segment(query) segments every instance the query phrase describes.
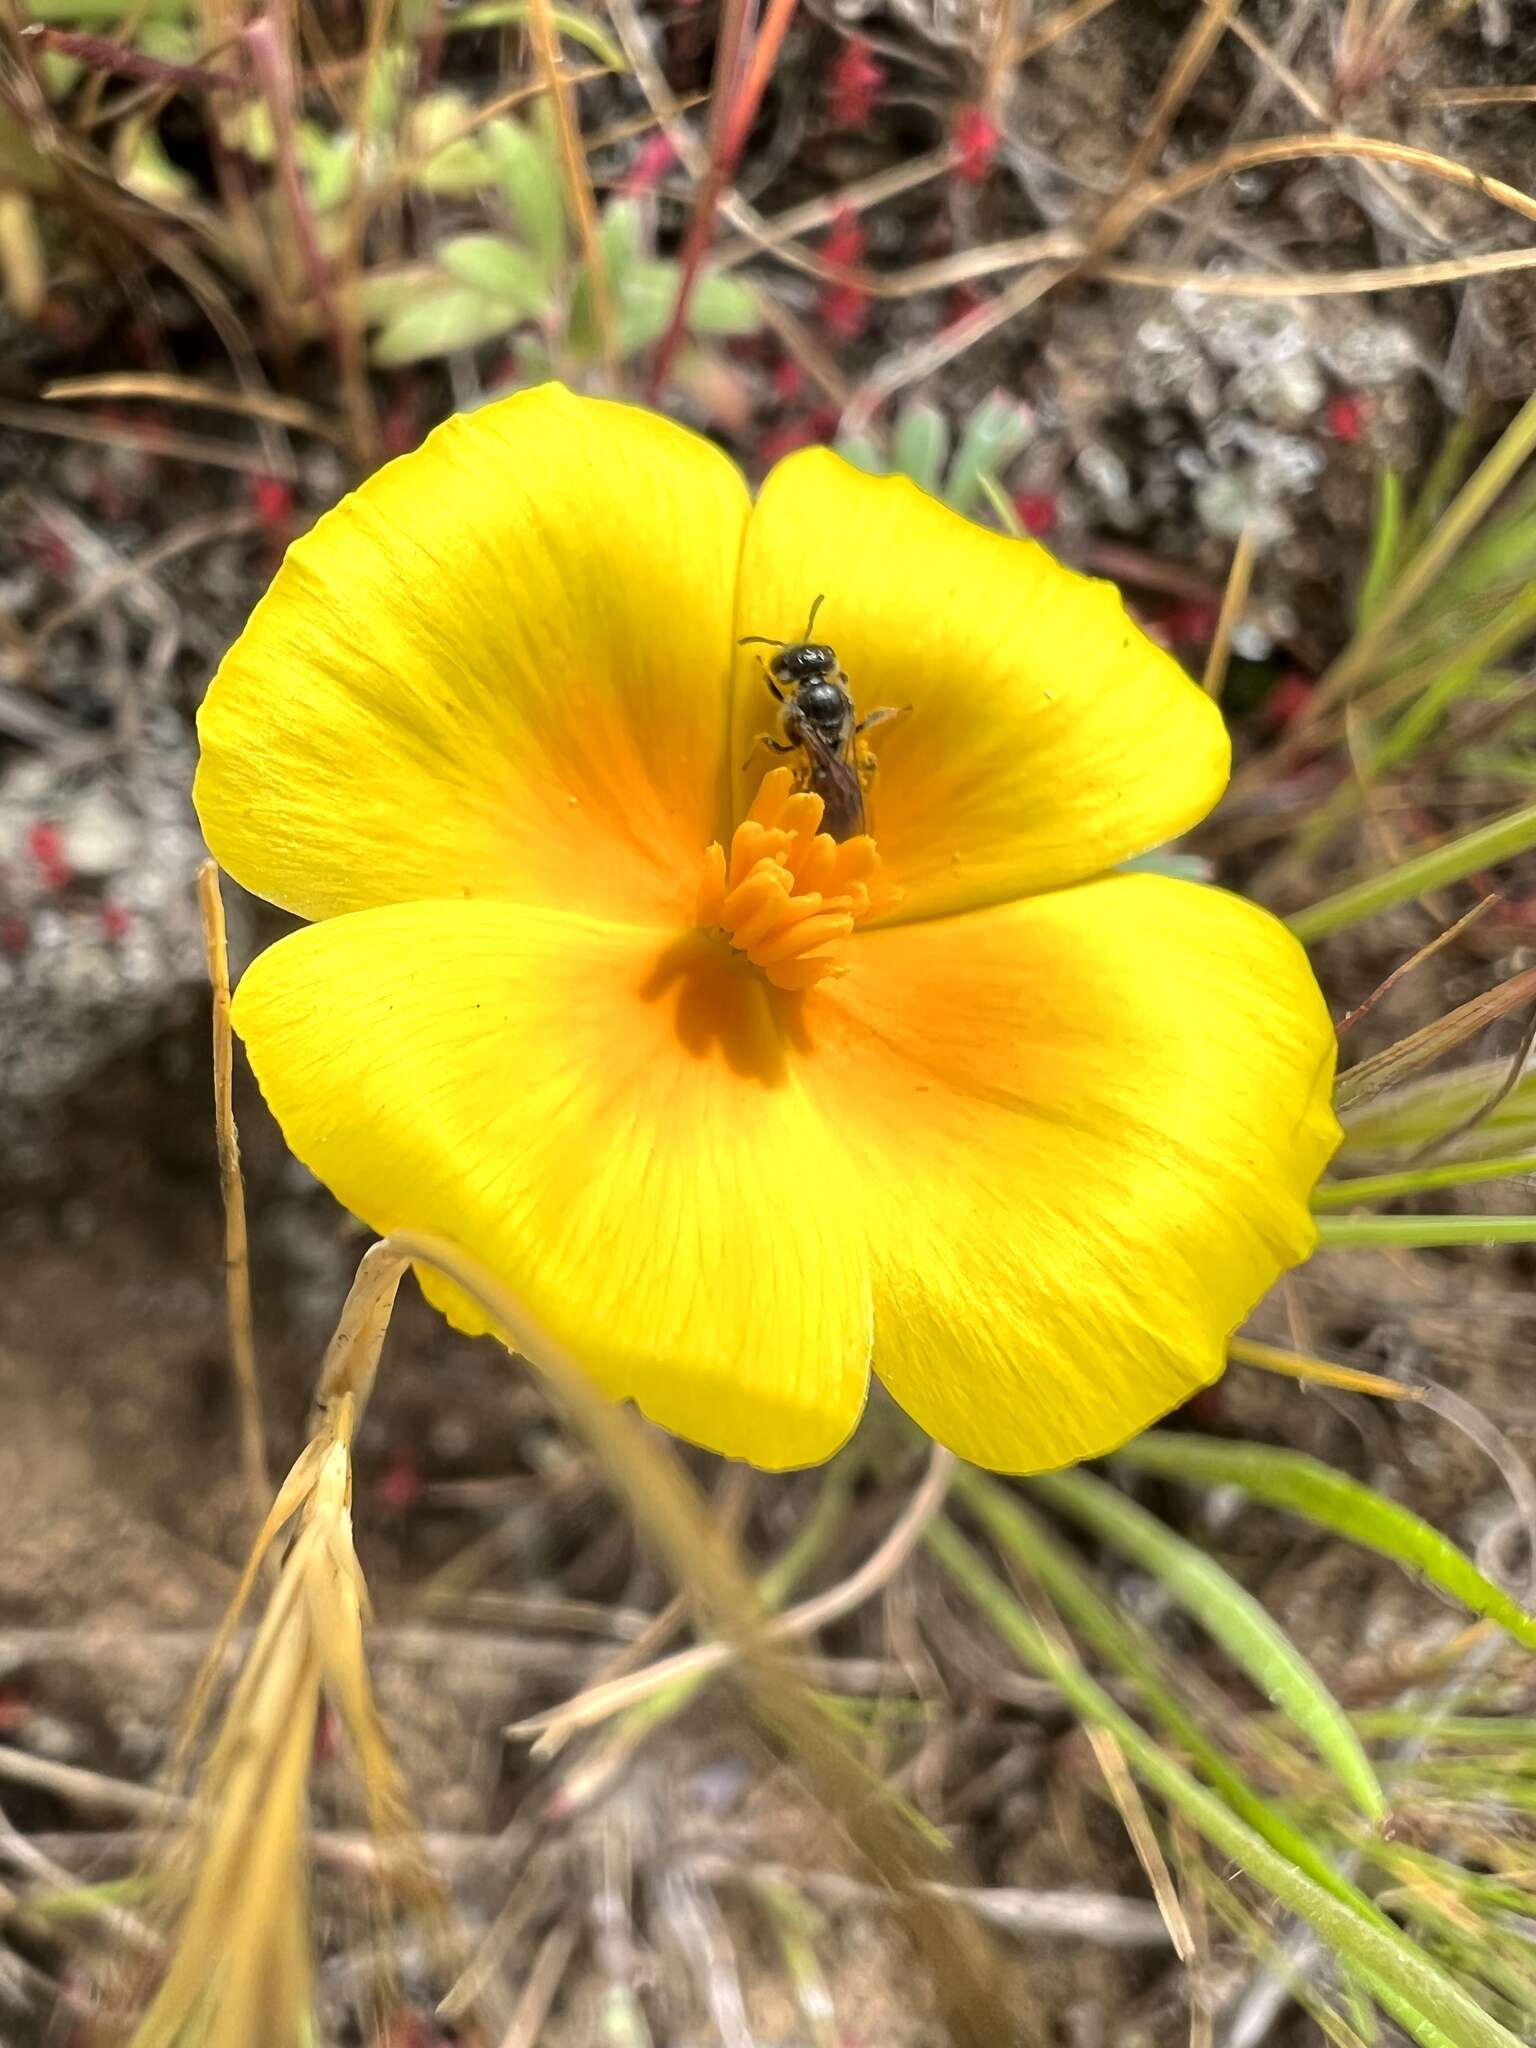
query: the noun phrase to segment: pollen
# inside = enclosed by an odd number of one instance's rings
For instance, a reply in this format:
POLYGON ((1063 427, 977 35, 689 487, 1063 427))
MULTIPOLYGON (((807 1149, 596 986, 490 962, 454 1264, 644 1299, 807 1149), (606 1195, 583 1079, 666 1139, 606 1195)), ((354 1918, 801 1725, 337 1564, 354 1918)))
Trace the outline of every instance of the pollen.
POLYGON ((765 775, 747 815, 732 835, 729 857, 717 841, 704 854, 698 897, 698 925, 719 930, 777 988, 802 991, 825 977, 846 972, 839 950, 859 922, 896 902, 899 892, 882 877, 880 857, 873 838, 863 834, 840 843, 820 830, 823 799, 812 791, 795 789, 792 769, 778 766, 765 775))

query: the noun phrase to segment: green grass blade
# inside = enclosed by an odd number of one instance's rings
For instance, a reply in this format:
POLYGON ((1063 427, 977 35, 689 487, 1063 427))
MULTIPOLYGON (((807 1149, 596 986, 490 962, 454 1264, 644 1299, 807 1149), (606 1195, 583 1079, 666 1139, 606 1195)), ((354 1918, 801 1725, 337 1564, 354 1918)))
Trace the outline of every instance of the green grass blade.
POLYGON ((1054 1474, 1031 1481, 1029 1488, 1156 1578, 1278 1709, 1288 1717, 1332 1771, 1359 1811, 1372 1823, 1384 1817, 1387 1801, 1371 1764, 1349 1720, 1316 1671, 1265 1609, 1215 1561, 1110 1485, 1086 1473, 1054 1474))
POLYGON ((1536 1215, 1439 1214, 1403 1216, 1319 1216, 1319 1249, 1395 1248, 1420 1249, 1536 1242, 1536 1215))
MULTIPOLYGON (((1487 1106, 1508 1076, 1508 1060, 1479 1061, 1449 1072, 1413 1081, 1382 1097, 1339 1111, 1346 1139, 1335 1163, 1375 1157, 1406 1147, 1417 1149, 1460 1125, 1475 1110, 1487 1106)), ((1483 1160, 1536 1147, 1536 1071, 1526 1075, 1473 1127, 1455 1139, 1442 1155, 1446 1163, 1483 1160)))
POLYGON ((1536 449, 1536 396, 1530 396, 1485 459, 1438 516, 1381 599, 1372 620, 1359 631, 1319 683, 1319 697, 1331 701, 1351 691, 1379 665, 1396 632, 1423 601, 1430 597, 1453 562, 1536 449))
POLYGON ((1405 519, 1401 558, 1406 559, 1418 549, 1441 516, 1467 471, 1476 442, 1477 430, 1472 420, 1463 417, 1453 422, 1405 519))
POLYGON ((1172 1810, 1181 1814, 1212 1845, 1246 1872, 1284 1907, 1304 1919, 1343 1962, 1366 1980, 1376 1998, 1423 2048, 1520 2048, 1517 2038, 1490 2016, 1452 1979, 1396 1929, 1362 1917, 1290 1863, 1208 1789, 1198 1784, 1083 1668, 1074 1656, 1037 1626, 970 1543, 942 1516, 925 1532, 925 1547, 1007 1646, 1031 1668, 1057 1686, 1080 1717, 1114 1736, 1135 1774, 1172 1810))
POLYGON ((1392 1560, 1425 1579, 1477 1615, 1492 1620, 1526 1648, 1536 1650, 1536 1618, 1528 1614, 1424 1519, 1357 1481, 1304 1454, 1263 1445, 1226 1443, 1161 1429, 1134 1440, 1117 1453, 1115 1463, 1199 1486, 1233 1486, 1270 1505, 1285 1509, 1392 1560))
POLYGON ((1371 553, 1357 604, 1358 626, 1365 626, 1378 608, 1401 562, 1404 515, 1404 497, 1402 479, 1396 472, 1386 468, 1378 476, 1371 553))
POLYGON ((1264 1797, 1213 1742, 1204 1727, 1167 1681, 1162 1651, 1144 1628, 1104 1600, 1087 1572, 1011 1490, 963 1465, 956 1472, 952 1490, 980 1520, 994 1544, 1040 1586, 1085 1644, 1135 1685, 1144 1705, 1237 1814, 1278 1852, 1367 1919, 1385 1920, 1366 1895, 1335 1871, 1325 1855, 1274 1803, 1264 1797))
POLYGON ((1435 889, 1441 888, 1536 846, 1536 804, 1512 811, 1425 853, 1365 879, 1293 915, 1286 921, 1294 934, 1306 944, 1316 941, 1435 889))
POLYGON ((1536 1174, 1536 1150, 1527 1150, 1481 1161, 1461 1161, 1413 1168, 1326 1183, 1313 1191, 1312 1204, 1315 1213, 1346 1210, 1364 1203, 1399 1199, 1454 1186, 1472 1185, 1521 1175, 1536 1174))

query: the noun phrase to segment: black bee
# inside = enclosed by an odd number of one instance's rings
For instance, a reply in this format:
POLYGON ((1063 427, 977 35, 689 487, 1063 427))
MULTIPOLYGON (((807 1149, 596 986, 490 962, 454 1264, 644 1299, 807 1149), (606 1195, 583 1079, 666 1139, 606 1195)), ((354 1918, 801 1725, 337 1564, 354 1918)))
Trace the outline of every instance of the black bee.
POLYGON ((822 830, 839 842, 865 832, 865 791, 874 769, 874 756, 858 743, 864 732, 901 714, 894 707, 879 707, 859 720, 847 678, 832 647, 809 638, 825 595, 815 597, 801 641, 788 643, 761 636, 747 636, 738 644, 767 645, 778 649, 765 668, 769 690, 782 706, 779 721, 783 738, 760 734, 758 743, 777 753, 801 753, 800 784, 823 798, 822 830))

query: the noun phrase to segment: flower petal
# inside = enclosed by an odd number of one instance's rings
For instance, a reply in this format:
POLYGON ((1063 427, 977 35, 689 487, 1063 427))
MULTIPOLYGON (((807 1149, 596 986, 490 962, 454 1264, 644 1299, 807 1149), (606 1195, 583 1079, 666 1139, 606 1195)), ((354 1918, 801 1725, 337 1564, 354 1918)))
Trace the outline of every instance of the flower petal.
POLYGON ((1340 1136, 1329 1106, 1335 1036, 1301 948, 1271 916, 1226 893, 1141 873, 951 919, 860 933, 850 947, 851 972, 806 997, 807 1073, 861 1173, 875 1279, 875 1371, 933 1436, 976 1463, 1013 1472, 1045 1469, 1107 1452, 1221 1373, 1227 1336, 1283 1269, 1306 1256, 1315 1238, 1306 1197, 1340 1136))
MULTIPOLYGON (((1068 571, 1034 542, 1009 539, 967 522, 902 478, 870 478, 823 449, 787 457, 767 478, 748 528, 738 595, 736 633, 798 639, 814 597, 826 594, 814 633, 834 646, 850 678, 859 712, 911 706, 911 715, 870 737, 879 765, 870 804, 870 828, 904 897, 893 918, 904 922, 1014 898, 1088 878, 1187 829, 1210 810, 1227 780, 1230 748, 1218 709, 1130 620, 1114 586, 1068 571)), ((734 760, 742 761, 775 712, 756 653, 738 652, 734 760)), ((754 787, 767 757, 758 752, 745 783, 754 787)))
MULTIPOLYGON (((867 1263, 856 1217, 840 1191, 846 1164, 788 1064, 765 983, 709 942, 486 902, 425 902, 374 909, 313 926, 277 942, 245 972, 234 1014, 263 1090, 294 1152, 373 1230, 416 1229, 447 1238, 496 1274, 613 1398, 633 1397, 648 1415, 694 1442, 772 1468, 825 1458, 849 1434, 865 1398, 871 1325, 867 1263)), ((461 1328, 488 1327, 466 1296, 428 1276, 425 1289, 461 1328)))
POLYGON ((419 450, 387 465, 296 543, 211 686, 201 711, 197 807, 211 849, 239 882, 309 919, 420 897, 491 896, 655 923, 659 907, 690 900, 700 849, 722 830, 732 594, 749 501, 739 473, 709 444, 653 414, 546 386, 446 422, 419 450))

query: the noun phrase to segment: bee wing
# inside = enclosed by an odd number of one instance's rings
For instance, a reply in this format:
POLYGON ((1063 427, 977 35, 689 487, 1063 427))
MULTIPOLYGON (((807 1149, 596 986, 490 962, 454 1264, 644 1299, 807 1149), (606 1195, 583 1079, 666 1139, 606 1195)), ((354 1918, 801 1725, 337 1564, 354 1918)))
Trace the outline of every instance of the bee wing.
POLYGON ((851 732, 836 750, 829 747, 807 727, 802 732, 802 742, 808 763, 807 786, 822 797, 824 805, 822 829, 839 842, 865 832, 864 790, 856 763, 851 732))

